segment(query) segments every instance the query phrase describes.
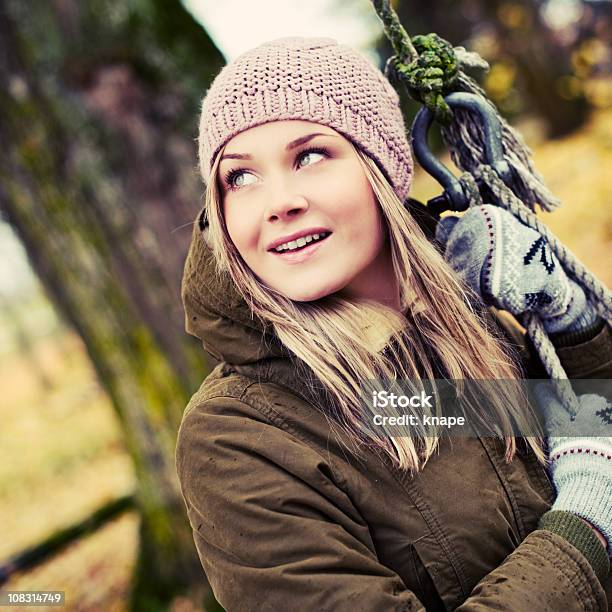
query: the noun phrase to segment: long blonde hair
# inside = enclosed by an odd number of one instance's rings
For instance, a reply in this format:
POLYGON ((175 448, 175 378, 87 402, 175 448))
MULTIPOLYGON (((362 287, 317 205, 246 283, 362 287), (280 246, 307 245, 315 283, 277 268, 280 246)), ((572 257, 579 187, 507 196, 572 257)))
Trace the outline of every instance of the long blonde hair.
MULTIPOLYGON (((438 430, 417 429, 411 436, 397 436, 397 430, 380 425, 375 436, 370 434, 373 414, 362 401, 363 381, 382 379, 432 380, 437 379, 517 381, 520 377, 515 354, 499 332, 491 327, 473 305, 482 303, 479 297, 460 280, 403 205, 374 161, 350 142, 372 187, 385 222, 404 315, 380 304, 367 300, 350 300, 332 295, 310 302, 295 302, 261 282, 246 264, 230 239, 225 223, 217 175, 222 149, 215 158, 206 187, 205 212, 209 225, 206 238, 213 252, 219 274, 229 274, 254 315, 271 326, 280 341, 322 384, 330 401, 320 407, 347 436, 354 444, 364 443, 389 456, 396 466, 412 473, 422 469, 439 444, 438 430), (363 334, 363 320, 379 320, 388 325, 393 342, 388 344, 389 351, 379 351, 363 334)), ((511 423, 521 420, 519 414, 528 403, 520 386, 502 385, 490 398, 487 415, 490 422, 500 424, 504 432, 511 431, 511 423)), ((546 463, 540 436, 525 436, 539 462, 546 463)), ((516 451, 516 438, 504 434, 506 462, 512 461, 516 451)), ((474 410, 471 416, 482 423, 482 417, 474 410)))

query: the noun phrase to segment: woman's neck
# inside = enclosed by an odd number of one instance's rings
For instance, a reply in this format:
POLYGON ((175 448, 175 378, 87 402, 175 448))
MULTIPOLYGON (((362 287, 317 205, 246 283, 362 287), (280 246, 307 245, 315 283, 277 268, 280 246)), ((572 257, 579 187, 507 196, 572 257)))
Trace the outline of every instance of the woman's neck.
POLYGON ((339 295, 348 299, 365 299, 377 302, 394 310, 399 313, 403 312, 401 305, 400 293, 392 263, 390 248, 387 244, 379 253, 374 262, 352 280, 349 286, 339 292, 339 295))

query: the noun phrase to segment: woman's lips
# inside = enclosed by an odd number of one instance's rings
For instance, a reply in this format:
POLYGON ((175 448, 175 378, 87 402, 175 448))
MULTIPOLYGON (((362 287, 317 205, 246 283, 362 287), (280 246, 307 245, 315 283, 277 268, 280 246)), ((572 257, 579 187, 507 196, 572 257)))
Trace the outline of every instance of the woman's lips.
POLYGON ((318 250, 320 246, 328 241, 334 233, 331 233, 323 239, 313 242, 297 251, 288 251, 280 252, 272 251, 273 255, 282 259, 286 263, 293 264, 300 263, 312 256, 318 250))

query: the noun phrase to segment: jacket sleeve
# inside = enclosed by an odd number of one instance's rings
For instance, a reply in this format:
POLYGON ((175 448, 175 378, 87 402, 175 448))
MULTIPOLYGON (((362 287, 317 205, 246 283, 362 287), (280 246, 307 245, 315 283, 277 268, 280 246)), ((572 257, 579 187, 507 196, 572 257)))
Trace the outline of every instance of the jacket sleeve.
POLYGON ((177 470, 200 561, 217 599, 228 612, 295 610, 332 610, 336 612, 421 611, 426 610, 414 593, 408 590, 398 575, 378 561, 367 525, 331 472, 329 463, 312 448, 286 431, 269 423, 254 408, 230 398, 215 398, 193 408, 184 418, 179 432, 176 455, 177 470))
POLYGON ((530 533, 499 567, 488 574, 475 586, 467 600, 457 608, 458 612, 483 612, 489 610, 510 610, 514 612, 553 611, 592 611, 604 612, 608 610, 606 594, 589 563, 581 553, 561 536, 546 530, 537 530, 530 533))

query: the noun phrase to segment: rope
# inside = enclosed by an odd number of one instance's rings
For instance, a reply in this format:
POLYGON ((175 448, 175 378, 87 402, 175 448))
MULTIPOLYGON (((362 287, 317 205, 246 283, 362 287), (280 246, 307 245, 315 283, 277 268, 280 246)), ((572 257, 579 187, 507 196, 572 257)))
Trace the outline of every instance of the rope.
MULTIPOLYGON (((545 238, 569 277, 582 286, 589 302, 606 321, 612 321, 612 294, 552 233, 534 214, 537 204, 543 210, 552 211, 562 203, 551 193, 533 164, 532 153, 519 133, 506 122, 475 80, 468 75, 467 71, 488 69, 488 64, 478 54, 468 52, 462 47, 455 47, 435 34, 416 36, 411 40, 387 0, 372 0, 375 10, 382 21, 395 53, 387 62, 385 72, 392 82, 402 84, 410 96, 430 109, 441 126, 442 137, 456 166, 464 172, 459 179, 471 206, 477 206, 483 203, 476 179, 480 179, 491 191, 497 205, 504 207, 522 222, 537 231, 545 238), (501 125, 504 156, 512 171, 513 180, 510 188, 485 160, 484 132, 479 122, 469 111, 449 108, 442 97, 453 91, 462 91, 476 95, 493 109, 501 125)), ((550 378, 557 381, 556 392, 574 419, 578 407, 578 401, 567 380, 567 375, 540 320, 534 313, 526 312, 518 318, 525 328, 550 378)))
POLYGON ((484 204, 478 185, 473 174, 465 172, 460 176, 459 181, 465 194, 468 195, 469 206, 479 206, 484 204))
POLYGON ((444 95, 451 91, 458 77, 459 71, 459 65, 452 46, 436 34, 414 36, 412 40, 414 47, 419 55, 408 64, 403 63, 393 56, 392 64, 387 64, 387 70, 395 69, 396 78, 400 74, 412 98, 420 102, 432 111, 437 121, 445 126, 449 126, 453 119, 453 112, 444 99, 444 95))
POLYGON ((402 25, 396 13, 389 4, 388 0, 372 0, 375 9, 382 22, 385 34, 389 40, 399 61, 406 64, 418 58, 418 53, 414 47, 409 36, 402 25))

